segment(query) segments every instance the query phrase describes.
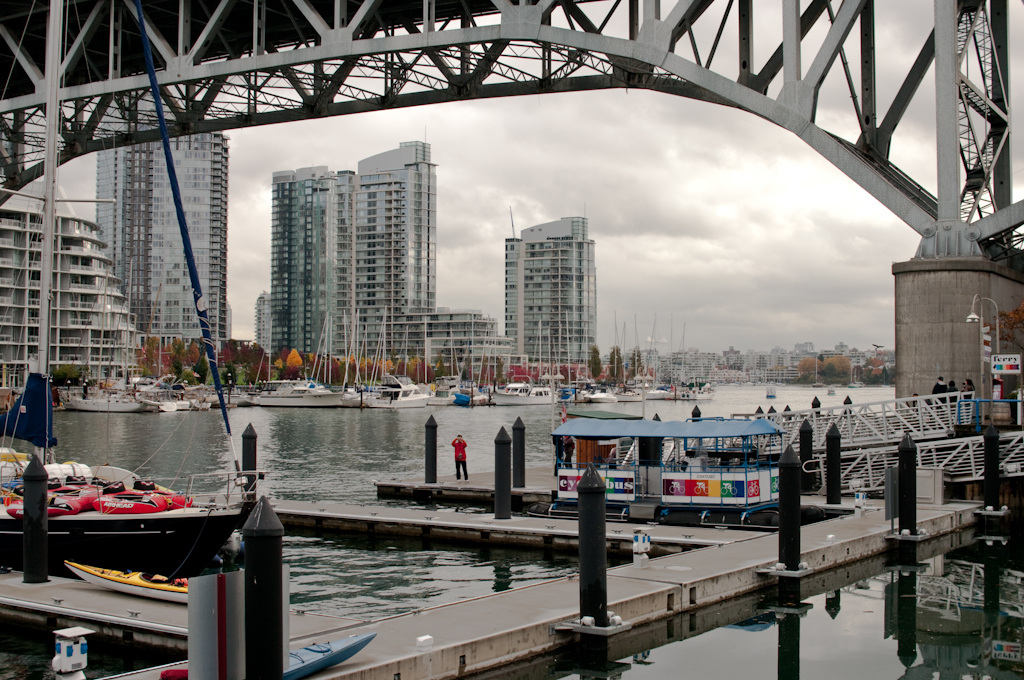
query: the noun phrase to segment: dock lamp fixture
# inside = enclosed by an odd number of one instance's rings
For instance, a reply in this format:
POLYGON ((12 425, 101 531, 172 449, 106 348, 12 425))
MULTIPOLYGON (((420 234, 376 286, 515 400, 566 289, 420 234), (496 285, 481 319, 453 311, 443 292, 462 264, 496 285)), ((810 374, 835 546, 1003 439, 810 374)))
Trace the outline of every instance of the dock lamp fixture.
MULTIPOLYGON (((999 311, 997 303, 992 299, 976 294, 972 302, 971 312, 966 319, 966 323, 977 323, 979 327, 979 352, 980 374, 984 380, 984 358, 982 350, 984 339, 984 326, 981 322, 981 317, 977 314, 975 310, 979 302, 984 301, 990 302, 993 306, 995 310, 995 327, 996 331, 995 338, 995 353, 999 355, 1000 349, 999 343, 1000 339, 999 311)), ((989 388, 990 386, 990 400, 993 395, 992 391, 993 387, 990 373, 989 388)))

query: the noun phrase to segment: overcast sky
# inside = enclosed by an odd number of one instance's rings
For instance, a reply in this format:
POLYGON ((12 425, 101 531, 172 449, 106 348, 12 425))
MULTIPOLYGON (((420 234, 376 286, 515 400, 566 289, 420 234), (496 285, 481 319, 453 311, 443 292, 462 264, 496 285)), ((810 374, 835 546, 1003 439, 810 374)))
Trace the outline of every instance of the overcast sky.
MULTIPOLYGON (((685 346, 704 350, 789 348, 807 340, 824 349, 841 342, 864 349, 873 344, 894 346, 894 286, 891 263, 912 258, 919 242, 918 235, 796 137, 747 113, 663 94, 630 90, 493 99, 370 113, 230 132, 228 283, 235 339, 253 338, 253 307, 258 293, 270 289, 270 192, 272 172, 316 165, 355 170, 358 160, 415 139, 430 142, 438 180, 438 305, 478 309, 504 323, 503 240, 511 235, 510 206, 517 234, 526 227, 568 216, 586 215, 596 247, 598 282, 598 343, 604 353, 625 327, 627 347, 652 335, 680 347, 685 322, 685 346)), ((878 69, 880 117, 931 28, 932 0, 906 0, 899 3, 879 2, 878 44, 887 46, 878 69)), ((894 139, 893 160, 930 190, 935 192, 933 78, 931 72, 894 139)), ((817 121, 824 127, 848 138, 855 121, 838 59, 821 97, 817 121)), ((95 159, 91 155, 64 165, 60 179, 70 195, 94 192, 95 159)), ((1024 43, 1024 8, 1011 1, 1012 45, 1024 43)), ((1020 133, 1012 146, 1014 168, 1024 168, 1020 133)), ((811 63, 813 35, 804 45, 804 69, 811 63)), ((756 46, 765 54, 775 46, 762 39, 756 46)), ((1024 73, 1019 53, 1010 71, 1024 73)), ((722 52, 734 52, 727 33, 722 52)), ((849 52, 856 79, 857 53, 849 52)), ((1010 89, 1019 105, 1022 88, 1010 89)))

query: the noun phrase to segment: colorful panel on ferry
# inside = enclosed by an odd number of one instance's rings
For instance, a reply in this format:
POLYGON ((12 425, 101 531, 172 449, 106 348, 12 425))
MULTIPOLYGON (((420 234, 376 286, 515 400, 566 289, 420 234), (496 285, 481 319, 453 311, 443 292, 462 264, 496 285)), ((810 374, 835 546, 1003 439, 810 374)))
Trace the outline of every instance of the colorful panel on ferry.
MULTIPOLYGON (((598 472, 605 481, 606 487, 606 499, 611 500, 624 500, 628 501, 635 500, 635 479, 632 472, 608 470, 598 472)), ((564 499, 578 498, 578 485, 582 477, 582 471, 573 470, 558 470, 558 497, 564 499)))
MULTIPOLYGON (((663 495, 674 497, 719 498, 742 498, 749 494, 750 485, 741 480, 676 479, 664 479, 663 484, 663 495)), ((755 489, 757 483, 754 480, 755 489)))

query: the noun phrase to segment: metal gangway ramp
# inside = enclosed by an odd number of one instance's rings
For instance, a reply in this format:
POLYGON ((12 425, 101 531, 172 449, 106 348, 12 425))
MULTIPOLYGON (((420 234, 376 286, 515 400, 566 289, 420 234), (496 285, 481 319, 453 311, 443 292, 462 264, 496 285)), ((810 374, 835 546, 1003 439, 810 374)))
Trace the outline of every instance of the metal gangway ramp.
POLYGON ((784 430, 783 442, 797 447, 799 440, 799 429, 806 419, 813 428, 813 449, 823 452, 828 431, 834 424, 841 435, 843 448, 897 444, 908 434, 916 443, 949 437, 958 422, 972 422, 977 404, 969 400, 961 402, 963 394, 959 393, 910 397, 874 402, 814 408, 797 411, 781 411, 758 416, 771 420, 784 430))
MULTIPOLYGON (((917 442, 917 468, 940 468, 950 476, 950 480, 957 483, 982 481, 984 472, 984 436, 976 436, 917 442)), ((885 468, 896 466, 898 457, 898 444, 885 446, 844 450, 841 454, 842 486, 847 489, 869 491, 881 491, 884 487, 885 468)), ((1000 472, 1002 477, 1024 476, 1024 431, 1000 432, 1000 472)), ((814 471, 823 475, 825 460, 824 453, 815 451, 814 471)))

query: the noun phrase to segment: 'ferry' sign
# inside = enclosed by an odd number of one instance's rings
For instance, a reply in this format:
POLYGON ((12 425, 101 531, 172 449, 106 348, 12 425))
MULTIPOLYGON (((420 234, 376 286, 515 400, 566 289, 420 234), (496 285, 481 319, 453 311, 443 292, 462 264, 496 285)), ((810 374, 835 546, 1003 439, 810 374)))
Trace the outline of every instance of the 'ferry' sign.
POLYGON ((1021 354, 994 354, 991 359, 992 363, 992 374, 1021 374, 1021 354))

